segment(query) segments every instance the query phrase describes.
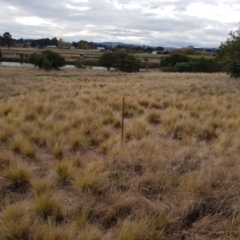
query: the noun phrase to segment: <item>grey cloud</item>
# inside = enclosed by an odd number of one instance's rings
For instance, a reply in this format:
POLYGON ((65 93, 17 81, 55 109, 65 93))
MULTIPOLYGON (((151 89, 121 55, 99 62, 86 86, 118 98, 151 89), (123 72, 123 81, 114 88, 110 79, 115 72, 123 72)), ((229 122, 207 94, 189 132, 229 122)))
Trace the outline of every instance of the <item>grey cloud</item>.
POLYGON ((229 31, 234 28, 238 27, 238 23, 224 24, 215 20, 186 16, 184 12, 189 4, 200 2, 216 6, 220 2, 216 0, 206 0, 202 1, 196 0, 183 0, 174 2, 166 0, 162 1, 156 0, 142 1, 144 0, 135 0, 131 1, 123 0, 108 1, 100 0, 90 0, 87 2, 81 2, 70 0, 60 1, 62 0, 41 1, 33 0, 29 1, 21 0, 1 0, 0 17, 0 33, 7 31, 11 32, 14 37, 32 38, 47 37, 62 37, 67 40, 72 41, 77 41, 81 39, 85 39, 89 41, 117 41, 126 38, 128 42, 136 43, 140 42, 147 45, 155 45, 178 46, 195 45, 218 46, 220 42, 225 40, 229 31), (29 17, 34 16, 44 19, 50 20, 53 24, 41 26, 30 26, 15 22, 16 17, 29 17), (156 14, 143 12, 144 9, 155 10, 162 9, 172 4, 175 8, 175 18, 167 17, 159 18, 156 14), (139 7, 133 8, 128 8, 129 4, 141 5, 142 9, 139 7), (121 9, 116 8, 114 3, 126 5, 121 9), (7 6, 17 7, 18 11, 8 9, 7 6), (87 7, 90 9, 81 11, 80 7, 87 7), (214 26, 214 29, 206 29, 209 25, 214 26), (95 26, 88 29, 87 25, 95 26), (68 3, 73 8, 67 8, 68 3))

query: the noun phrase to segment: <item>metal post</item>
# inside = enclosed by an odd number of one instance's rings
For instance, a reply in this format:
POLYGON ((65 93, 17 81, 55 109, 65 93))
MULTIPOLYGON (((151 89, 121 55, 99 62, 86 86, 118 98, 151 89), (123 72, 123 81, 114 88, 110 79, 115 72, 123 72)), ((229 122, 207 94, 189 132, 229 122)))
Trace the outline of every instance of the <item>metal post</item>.
POLYGON ((123 97, 122 113, 122 137, 121 135, 122 139, 122 143, 124 140, 124 118, 125 104, 125 98, 123 97))

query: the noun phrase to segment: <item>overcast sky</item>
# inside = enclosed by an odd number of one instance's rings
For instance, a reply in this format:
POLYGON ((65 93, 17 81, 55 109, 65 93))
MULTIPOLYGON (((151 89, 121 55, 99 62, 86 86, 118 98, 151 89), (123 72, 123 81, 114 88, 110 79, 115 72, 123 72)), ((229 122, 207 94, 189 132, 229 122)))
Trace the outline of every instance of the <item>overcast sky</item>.
POLYGON ((204 0, 204 1, 192 0, 85 0, 0 0, 0 35, 7 31, 11 33, 14 38, 33 38, 33 39, 46 37, 51 38, 53 37, 62 38, 67 41, 76 41, 83 40, 99 42, 108 41, 114 41, 146 45, 183 47, 188 45, 199 46, 217 47, 221 42, 226 40, 230 31, 235 30, 239 27, 240 15, 240 0, 204 0))

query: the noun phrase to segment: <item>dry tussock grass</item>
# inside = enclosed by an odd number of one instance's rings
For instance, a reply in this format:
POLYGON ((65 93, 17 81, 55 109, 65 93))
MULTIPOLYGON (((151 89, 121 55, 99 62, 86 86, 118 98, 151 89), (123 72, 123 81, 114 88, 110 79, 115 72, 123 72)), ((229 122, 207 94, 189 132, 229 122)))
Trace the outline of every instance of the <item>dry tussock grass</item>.
POLYGON ((45 72, 31 68, 13 68, 1 67, 0 72, 0 226, 0 239, 116 239, 240 239, 239 229, 240 219, 239 191, 240 117, 240 84, 224 75, 206 74, 184 74, 152 72, 129 74, 114 72, 67 69, 59 71, 45 72), (121 140, 121 113, 123 95, 126 101, 125 112, 125 132, 123 144, 121 140))

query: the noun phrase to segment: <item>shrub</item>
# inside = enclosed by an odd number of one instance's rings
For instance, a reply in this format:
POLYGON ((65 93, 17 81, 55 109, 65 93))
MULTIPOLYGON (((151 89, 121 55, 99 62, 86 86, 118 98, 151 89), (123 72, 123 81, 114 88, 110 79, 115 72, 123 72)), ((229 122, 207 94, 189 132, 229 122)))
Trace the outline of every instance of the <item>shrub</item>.
POLYGON ((90 59, 85 59, 83 62, 84 65, 87 66, 99 66, 99 63, 97 59, 92 59, 94 58, 90 59))
POLYGON ((140 69, 140 65, 141 65, 140 61, 133 56, 123 52, 117 52, 113 54, 113 60, 114 62, 113 67, 121 71, 128 72, 138 72, 140 69))
POLYGON ((65 59, 59 54, 55 52, 49 50, 45 50, 47 51, 44 51, 40 54, 34 53, 30 55, 30 60, 29 58, 30 63, 34 64, 34 65, 39 67, 40 69, 43 68, 44 63, 44 59, 48 59, 48 61, 52 63, 52 68, 54 69, 58 69, 63 66, 66 65, 65 59))
POLYGON ((229 33, 230 37, 225 42, 220 44, 220 50, 217 55, 217 59, 222 63, 227 74, 229 74, 231 77, 238 78, 240 77, 240 28, 235 31, 232 31, 229 33))
POLYGON ((113 59, 113 53, 109 52, 106 52, 102 54, 99 58, 99 62, 100 66, 106 67, 109 72, 110 69, 113 65, 114 64, 113 59))
POLYGON ((77 68, 84 68, 83 62, 81 60, 77 60, 74 62, 74 66, 77 68))
POLYGON ((181 53, 182 53, 186 55, 190 55, 194 54, 194 50, 192 48, 188 47, 184 48, 181 49, 181 53))
POLYGON ((126 72, 138 72, 141 64, 140 61, 133 56, 128 54, 124 52, 117 52, 113 53, 109 52, 106 52, 101 55, 99 59, 99 64, 104 67, 108 67, 107 68, 109 71, 111 67, 117 68, 115 69, 126 72))
POLYGON ((220 65, 213 59, 209 59, 202 57, 200 58, 193 59, 189 62, 182 62, 178 63, 174 66, 174 70, 177 72, 209 72, 207 73, 215 72, 219 72, 221 69, 220 65))
POLYGON ((177 72, 193 72, 195 68, 195 65, 197 65, 193 62, 179 62, 181 63, 177 63, 174 67, 174 70, 177 72))
POLYGON ((21 60, 22 59, 24 58, 24 54, 22 53, 19 54, 21 60))
POLYGON ((143 61, 145 62, 141 62, 141 68, 159 68, 160 64, 157 60, 157 62, 149 61, 143 61))
POLYGON ((51 70, 52 68, 52 62, 48 59, 45 57, 43 61, 43 64, 42 68, 47 71, 47 70, 51 70))
POLYGON ((213 72, 217 72, 221 71, 221 68, 219 64, 217 63, 215 59, 208 59, 206 58, 202 57, 198 59, 194 59, 194 71, 197 72, 206 72, 210 73, 213 72))
POLYGON ((161 71, 164 72, 176 72, 175 68, 173 67, 161 67, 161 71))
POLYGON ((190 60, 190 58, 183 54, 179 53, 173 53, 171 54, 170 55, 170 56, 165 57, 162 59, 160 63, 160 67, 173 67, 178 63, 185 62, 189 62, 190 60))

